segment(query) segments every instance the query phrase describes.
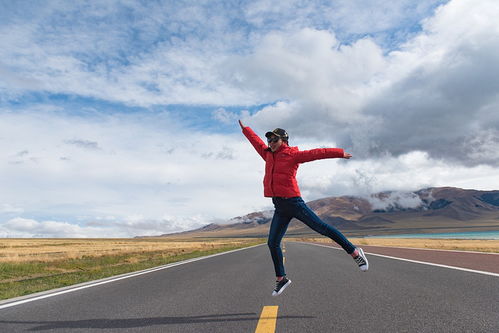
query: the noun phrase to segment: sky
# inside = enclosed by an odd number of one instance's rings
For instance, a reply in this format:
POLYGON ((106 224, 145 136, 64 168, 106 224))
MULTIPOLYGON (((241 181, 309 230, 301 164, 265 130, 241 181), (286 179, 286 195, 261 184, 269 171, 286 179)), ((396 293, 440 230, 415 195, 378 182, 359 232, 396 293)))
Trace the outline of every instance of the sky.
POLYGON ((270 199, 262 197, 264 163, 240 131, 238 119, 261 135, 279 126, 288 130, 291 145, 301 148, 340 147, 353 155, 352 160, 330 159, 301 164, 297 178, 305 201, 331 196, 352 195, 366 196, 381 191, 408 192, 435 186, 451 186, 484 190, 499 190, 499 22, 499 2, 495 0, 408 0, 266 1, 16 1, 0 0, 0 237, 131 237, 185 231, 211 223, 227 223, 230 219, 256 211, 273 209, 270 199))

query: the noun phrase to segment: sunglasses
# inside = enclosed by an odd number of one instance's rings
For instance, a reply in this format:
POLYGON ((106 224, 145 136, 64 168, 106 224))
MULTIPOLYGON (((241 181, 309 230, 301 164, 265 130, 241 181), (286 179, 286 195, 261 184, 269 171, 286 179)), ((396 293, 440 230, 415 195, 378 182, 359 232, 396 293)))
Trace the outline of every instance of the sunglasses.
POLYGON ((272 137, 267 139, 268 143, 277 142, 278 142, 280 138, 278 137, 272 137))

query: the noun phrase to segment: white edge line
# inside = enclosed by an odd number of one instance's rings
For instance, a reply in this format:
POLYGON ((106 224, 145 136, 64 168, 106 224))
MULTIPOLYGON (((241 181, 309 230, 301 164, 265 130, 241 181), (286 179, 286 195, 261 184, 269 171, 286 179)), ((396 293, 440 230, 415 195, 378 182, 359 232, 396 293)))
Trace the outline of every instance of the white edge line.
POLYGON ((468 253, 476 254, 497 255, 499 255, 499 253, 493 252, 488 252, 472 251, 460 250, 440 249, 423 248, 407 247, 391 246, 371 245, 365 245, 368 246, 374 247, 393 248, 406 249, 415 250, 434 251, 447 252, 468 253))
POLYGON ((29 296, 23 296, 29 298, 16 301, 5 300, 0 302, 0 310, 18 305, 64 294, 80 290, 113 282, 145 274, 193 262, 218 256, 244 250, 264 245, 264 243, 252 246, 223 252, 201 257, 194 258, 168 264, 135 272, 115 276, 93 281, 83 283, 64 288, 64 290, 58 291, 51 290, 42 292, 43 295, 31 297, 29 296))
MULTIPOLYGON (((411 247, 393 246, 389 246, 375 245, 363 244, 366 246, 376 247, 391 248, 407 249, 414 250, 435 251, 448 252, 467 253, 478 254, 495 255, 499 255, 499 253, 497 252, 490 252, 474 251, 462 250, 442 249, 422 248, 411 247)), ((301 243, 310 243, 308 242, 304 242, 304 241, 301 243)), ((309 242, 312 244, 316 244, 318 243, 313 243, 309 242)), ((295 241, 293 242, 297 242, 299 241, 295 241)), ((328 243, 323 243, 326 244, 328 243)))
MULTIPOLYGON (((492 276, 499 277, 499 274, 490 272, 475 270, 460 267, 444 265, 440 264, 433 263, 414 260, 396 257, 378 254, 369 252, 365 252, 366 254, 392 259, 409 262, 428 265, 433 266, 446 268, 475 273, 492 276)), ((324 245, 305 242, 302 243, 304 243, 317 246, 329 248, 337 250, 344 250, 341 248, 336 248, 338 247, 324 245)))

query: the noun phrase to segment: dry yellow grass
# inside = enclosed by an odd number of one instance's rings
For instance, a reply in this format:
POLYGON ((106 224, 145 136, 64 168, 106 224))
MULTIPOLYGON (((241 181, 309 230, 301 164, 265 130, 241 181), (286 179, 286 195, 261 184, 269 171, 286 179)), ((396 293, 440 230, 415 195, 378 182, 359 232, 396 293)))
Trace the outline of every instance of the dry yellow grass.
MULTIPOLYGON (((448 239, 413 239, 391 238, 351 238, 349 239, 353 244, 360 245, 387 246, 392 247, 399 247, 420 248, 435 249, 456 250, 473 251, 499 253, 499 240, 470 240, 448 239)), ((327 238, 291 238, 288 240, 309 241, 327 243, 333 242, 327 238)))
POLYGON ((0 239, 0 299, 10 298, 27 294, 61 287, 83 282, 150 268, 179 261, 263 243, 265 239, 253 239, 249 238, 239 239, 192 239, 184 239, 178 238, 113 239, 0 239))
POLYGON ((199 250, 207 250, 230 245, 238 246, 255 240, 247 239, 195 240, 155 238, 147 238, 143 239, 0 239, 0 262, 25 262, 40 261, 45 262, 64 259, 76 259, 86 257, 97 257, 107 255, 114 255, 134 253, 142 253, 162 251, 172 255, 199 250))

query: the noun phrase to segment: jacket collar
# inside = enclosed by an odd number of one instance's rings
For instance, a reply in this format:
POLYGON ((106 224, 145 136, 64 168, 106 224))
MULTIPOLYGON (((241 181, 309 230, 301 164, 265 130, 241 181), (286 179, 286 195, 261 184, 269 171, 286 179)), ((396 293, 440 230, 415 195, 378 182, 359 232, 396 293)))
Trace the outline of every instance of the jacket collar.
MULTIPOLYGON (((289 147, 284 141, 274 153, 277 153, 281 151, 287 147, 289 147)), ((266 150, 272 152, 269 146, 266 150)))

